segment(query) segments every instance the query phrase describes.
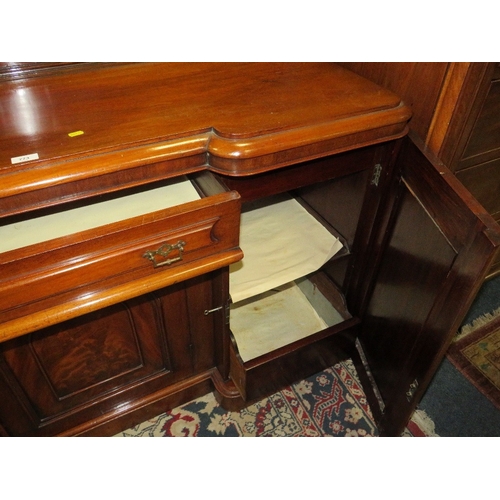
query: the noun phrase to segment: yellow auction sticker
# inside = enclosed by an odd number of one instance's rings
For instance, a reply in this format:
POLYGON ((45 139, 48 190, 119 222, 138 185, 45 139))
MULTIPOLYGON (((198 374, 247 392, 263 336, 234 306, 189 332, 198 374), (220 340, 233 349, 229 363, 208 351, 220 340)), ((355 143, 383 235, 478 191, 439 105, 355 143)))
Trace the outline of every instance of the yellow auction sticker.
POLYGON ((68 134, 69 137, 73 137, 81 135, 85 134, 84 133, 84 132, 80 130, 78 131, 77 131, 69 133, 68 134))

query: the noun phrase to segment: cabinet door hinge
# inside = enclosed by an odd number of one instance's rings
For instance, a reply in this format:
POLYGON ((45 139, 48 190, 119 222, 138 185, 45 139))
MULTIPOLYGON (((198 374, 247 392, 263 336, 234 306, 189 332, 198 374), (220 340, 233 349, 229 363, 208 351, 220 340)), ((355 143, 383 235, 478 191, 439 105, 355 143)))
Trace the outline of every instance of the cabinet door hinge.
POLYGON ((381 164, 377 164, 374 166, 373 177, 372 175, 371 185, 374 185, 378 187, 379 182, 382 170, 382 168, 381 164))

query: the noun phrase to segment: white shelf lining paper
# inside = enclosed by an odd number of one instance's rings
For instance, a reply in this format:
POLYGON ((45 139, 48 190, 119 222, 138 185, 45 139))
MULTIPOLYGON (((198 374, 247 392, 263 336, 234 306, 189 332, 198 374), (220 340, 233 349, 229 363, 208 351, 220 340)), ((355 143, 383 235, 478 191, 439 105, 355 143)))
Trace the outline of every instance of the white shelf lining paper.
POLYGON ((244 362, 250 360, 313 334, 326 328, 327 324, 318 314, 306 297, 295 283, 289 283, 276 289, 238 303, 232 306, 230 318, 231 328, 237 342, 240 356, 244 362))
POLYGON ((190 181, 184 177, 180 180, 176 179, 161 187, 107 201, 102 202, 23 221, 0 227, 0 253, 16 249, 101 226, 200 199, 200 196, 190 181))
POLYGON ((342 243, 334 236, 293 198, 287 194, 273 197, 271 203, 259 201, 253 204, 252 209, 243 212, 241 217, 240 246, 245 254, 243 260, 230 266, 230 292, 233 304, 252 297, 309 274, 317 270, 342 249, 342 243))

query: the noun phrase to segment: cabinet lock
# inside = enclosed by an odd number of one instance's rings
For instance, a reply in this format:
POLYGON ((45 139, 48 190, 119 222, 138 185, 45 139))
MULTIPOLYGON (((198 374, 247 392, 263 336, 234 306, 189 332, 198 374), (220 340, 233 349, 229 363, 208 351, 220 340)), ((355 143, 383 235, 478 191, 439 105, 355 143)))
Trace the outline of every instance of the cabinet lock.
POLYGON ((204 315, 207 316, 215 312, 223 310, 225 311, 225 323, 229 325, 230 316, 230 312, 229 301, 226 305, 217 307, 209 310, 204 310, 204 315))
POLYGON ((207 316, 212 313, 219 311, 223 309, 223 306, 219 306, 219 307, 213 309, 207 310, 204 311, 204 315, 207 316))

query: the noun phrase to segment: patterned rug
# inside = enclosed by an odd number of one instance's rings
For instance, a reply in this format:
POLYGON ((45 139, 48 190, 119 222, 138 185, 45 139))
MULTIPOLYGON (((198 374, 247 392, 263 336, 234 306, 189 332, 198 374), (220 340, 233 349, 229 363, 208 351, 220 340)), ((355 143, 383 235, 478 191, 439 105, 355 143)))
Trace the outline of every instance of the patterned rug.
MULTIPOLYGON (((291 386, 238 412, 228 412, 218 405, 212 393, 206 395, 140 424, 117 435, 123 437, 187 437, 191 436, 204 437, 292 437, 296 436, 313 437, 323 436, 342 437, 356 436, 361 437, 370 437, 377 436, 378 432, 352 362, 348 361, 338 364, 291 386)), ((433 422, 421 411, 417 410, 411 420, 402 436, 414 437, 434 436, 433 422)))
POLYGON ((447 354, 449 360, 472 384, 500 409, 500 309, 490 314, 483 316, 471 324, 464 327, 451 346, 447 354))

